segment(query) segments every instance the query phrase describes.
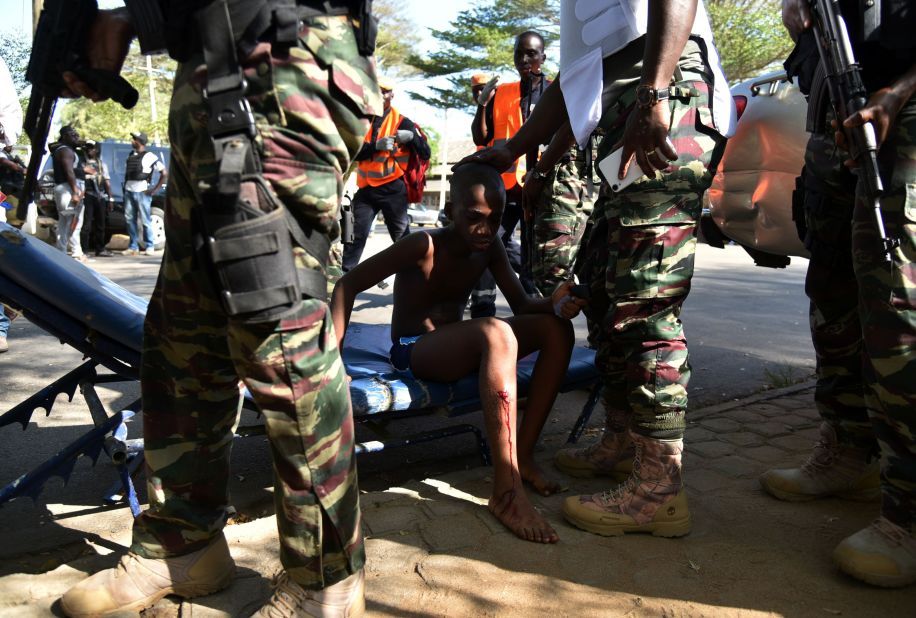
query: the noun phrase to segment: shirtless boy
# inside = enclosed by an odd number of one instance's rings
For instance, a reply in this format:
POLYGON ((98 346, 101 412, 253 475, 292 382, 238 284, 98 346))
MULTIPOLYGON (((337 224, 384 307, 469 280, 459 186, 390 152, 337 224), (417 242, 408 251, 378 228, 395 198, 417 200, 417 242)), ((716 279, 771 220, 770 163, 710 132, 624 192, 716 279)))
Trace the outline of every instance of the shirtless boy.
POLYGON ((494 486, 488 509, 510 530, 524 540, 546 543, 557 542, 557 533, 529 502, 521 481, 527 481, 543 496, 558 491, 560 486, 546 478, 534 460, 534 448, 567 369, 575 337, 569 319, 577 315, 585 300, 570 298, 570 283, 562 284, 549 299, 528 297, 509 263, 502 242, 495 242, 505 202, 505 191, 499 174, 490 166, 471 164, 457 168, 451 182, 451 225, 440 230, 415 232, 349 271, 336 284, 330 308, 341 347, 356 295, 395 273, 391 361, 399 369, 410 369, 417 378, 448 383, 479 370, 479 387, 488 435, 494 451, 494 486), (507 319, 481 318, 462 321, 464 308, 472 289, 485 268, 489 268, 515 315, 507 319), (516 360, 539 350, 520 429, 516 422, 516 360))

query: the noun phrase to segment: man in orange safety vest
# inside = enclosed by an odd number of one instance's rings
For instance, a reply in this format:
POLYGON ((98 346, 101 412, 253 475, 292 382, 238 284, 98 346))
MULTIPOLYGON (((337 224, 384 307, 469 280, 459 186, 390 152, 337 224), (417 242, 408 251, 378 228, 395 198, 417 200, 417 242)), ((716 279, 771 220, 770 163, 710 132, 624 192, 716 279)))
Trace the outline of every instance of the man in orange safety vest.
POLYGON ((354 221, 353 242, 344 245, 342 265, 344 271, 350 270, 358 264, 377 214, 382 213, 392 241, 397 241, 409 232, 407 209, 407 187, 403 178, 412 148, 422 160, 429 160, 431 152, 427 141, 409 118, 400 114, 391 104, 394 94, 394 83, 381 77, 378 82, 383 98, 384 110, 382 115, 375 117, 364 139, 364 144, 354 159, 359 163, 356 171, 358 188, 351 205, 354 221))

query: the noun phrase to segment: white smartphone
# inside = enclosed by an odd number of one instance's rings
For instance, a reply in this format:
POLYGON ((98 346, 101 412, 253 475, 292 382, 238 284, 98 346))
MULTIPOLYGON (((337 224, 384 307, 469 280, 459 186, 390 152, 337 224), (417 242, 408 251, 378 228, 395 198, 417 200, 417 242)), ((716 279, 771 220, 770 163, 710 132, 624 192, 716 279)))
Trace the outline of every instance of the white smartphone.
POLYGON ((645 175, 634 158, 629 167, 626 177, 622 180, 618 178, 618 174, 620 166, 622 154, 622 148, 619 148, 598 163, 599 169, 605 178, 609 183, 611 188, 615 193, 620 191, 645 175))
MULTIPOLYGON (((609 183, 612 190, 618 192, 622 190, 645 175, 634 158, 629 167, 626 177, 622 180, 618 179, 618 173, 622 156, 622 147, 611 153, 604 159, 598 163, 599 169, 609 183)), ((674 144, 668 136, 666 140, 669 147, 674 150, 674 144)), ((666 158, 657 147, 655 152, 664 160, 666 158)))

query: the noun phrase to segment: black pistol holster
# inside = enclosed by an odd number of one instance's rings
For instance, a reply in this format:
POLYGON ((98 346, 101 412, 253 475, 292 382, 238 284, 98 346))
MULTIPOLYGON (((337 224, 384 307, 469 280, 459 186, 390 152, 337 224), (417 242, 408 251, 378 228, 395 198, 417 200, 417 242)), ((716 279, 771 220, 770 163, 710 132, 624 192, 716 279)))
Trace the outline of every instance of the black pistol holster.
POLYGON ((203 94, 209 113, 209 130, 219 171, 216 185, 200 183, 202 203, 195 215, 195 247, 198 261, 207 271, 223 310, 229 318, 249 323, 272 321, 297 308, 305 297, 327 300, 326 269, 330 243, 327 236, 315 230, 305 230, 275 195, 261 174, 260 160, 255 146, 256 128, 253 114, 245 95, 247 86, 237 58, 236 45, 226 0, 216 0, 196 14, 207 70, 207 84, 203 94), (294 245, 300 246, 320 263, 321 270, 296 269, 294 245))

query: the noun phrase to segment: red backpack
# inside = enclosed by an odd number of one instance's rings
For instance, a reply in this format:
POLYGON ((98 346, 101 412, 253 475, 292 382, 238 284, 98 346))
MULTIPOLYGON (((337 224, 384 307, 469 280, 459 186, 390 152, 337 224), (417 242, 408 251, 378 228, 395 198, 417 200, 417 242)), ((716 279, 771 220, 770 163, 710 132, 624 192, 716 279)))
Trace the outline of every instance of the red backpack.
MULTIPOLYGON (((403 178, 407 187, 407 199, 408 203, 421 203, 426 182, 426 173, 430 165, 430 161, 421 159, 418 155, 415 148, 410 148, 409 157, 403 178)), ((428 141, 426 135, 423 131, 420 126, 415 124, 415 128, 422 138, 428 141)))

